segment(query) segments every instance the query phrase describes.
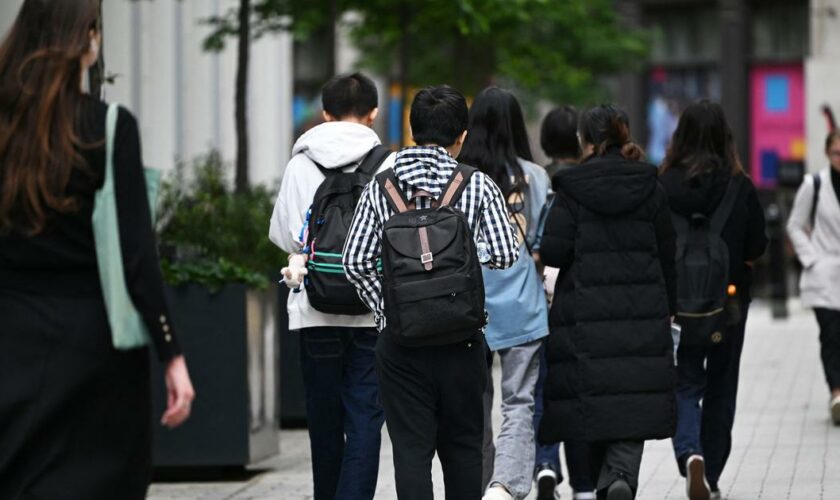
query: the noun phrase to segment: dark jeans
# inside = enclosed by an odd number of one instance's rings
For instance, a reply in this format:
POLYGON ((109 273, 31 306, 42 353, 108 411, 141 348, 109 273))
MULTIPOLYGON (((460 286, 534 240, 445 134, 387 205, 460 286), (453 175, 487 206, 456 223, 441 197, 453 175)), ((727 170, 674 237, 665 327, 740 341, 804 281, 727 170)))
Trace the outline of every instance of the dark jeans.
POLYGON ((332 327, 317 327, 301 329, 301 358, 312 458, 315 500, 371 500, 374 496, 378 475, 381 432, 384 415, 379 399, 379 391, 375 365, 376 331, 371 329, 332 327))
POLYGON ((591 480, 597 487, 598 499, 605 498, 608 489, 615 481, 624 480, 629 485, 633 492, 637 492, 640 467, 644 448, 644 441, 611 441, 589 443, 591 480))
POLYGON ((437 451, 442 467, 447 500, 479 500, 482 495, 482 453, 484 422, 483 395, 487 381, 486 346, 480 334, 468 341, 450 345, 431 347, 405 347, 394 343, 386 329, 379 338, 376 348, 377 369, 381 385, 381 393, 388 429, 393 445, 396 489, 399 500, 434 500, 431 473, 432 459, 437 451))
POLYGON ((685 461, 690 455, 697 454, 705 457, 706 477, 711 487, 717 490, 717 483, 731 451, 732 438, 731 433, 735 416, 740 363, 748 310, 748 303, 741 306, 742 316, 739 324, 728 327, 725 342, 709 348, 678 349, 678 364, 677 407, 678 411, 677 430, 672 442, 681 475, 685 475, 685 461))
POLYGON ((840 389, 840 311, 822 308, 816 308, 815 313, 820 329, 821 356, 826 379, 830 390, 840 389))
MULTIPOLYGON (((583 442, 565 441, 564 447, 569 473, 569 482, 574 492, 590 492, 595 490, 594 483, 591 478, 590 467, 591 458, 588 445, 583 442)), ((543 413, 544 399, 544 387, 548 369, 546 357, 546 340, 543 344, 540 355, 540 369, 535 391, 535 402, 534 423, 535 433, 537 433, 543 413)), ((550 466, 558 474, 558 482, 562 482, 562 471, 559 453, 559 443, 547 444, 542 444, 535 440, 536 447, 535 462, 535 467, 546 464, 550 466)))

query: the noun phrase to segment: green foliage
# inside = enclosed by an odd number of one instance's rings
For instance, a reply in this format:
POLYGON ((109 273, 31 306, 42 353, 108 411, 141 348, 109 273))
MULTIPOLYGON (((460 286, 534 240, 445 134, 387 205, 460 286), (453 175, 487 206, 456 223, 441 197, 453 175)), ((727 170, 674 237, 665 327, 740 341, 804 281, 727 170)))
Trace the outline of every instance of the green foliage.
POLYGON ((228 283, 242 283, 259 288, 267 288, 272 273, 277 271, 286 258, 267 238, 268 221, 273 209, 273 196, 265 187, 257 187, 243 193, 233 192, 224 174, 228 169, 216 151, 196 159, 190 166, 180 162, 173 173, 161 186, 158 229, 164 278, 171 284, 197 283, 215 290, 228 283))
MULTIPOLYGON (((516 87, 530 97, 547 99, 559 102, 584 103, 604 98, 599 78, 621 70, 635 70, 646 55, 649 43, 647 33, 634 32, 623 26, 615 8, 616 0, 424 0, 418 3, 407 0, 254 0, 252 27, 255 38, 267 32, 289 30, 299 38, 310 36, 327 26, 344 12, 355 11, 362 15, 351 27, 351 34, 362 55, 360 66, 400 80, 399 62, 405 52, 409 55, 407 82, 411 87, 447 82, 472 95, 489 84, 498 83, 516 87), (403 40, 409 41, 404 51, 403 40)), ((222 48, 227 37, 236 35, 236 8, 227 14, 208 21, 215 29, 204 45, 213 50, 222 48)))

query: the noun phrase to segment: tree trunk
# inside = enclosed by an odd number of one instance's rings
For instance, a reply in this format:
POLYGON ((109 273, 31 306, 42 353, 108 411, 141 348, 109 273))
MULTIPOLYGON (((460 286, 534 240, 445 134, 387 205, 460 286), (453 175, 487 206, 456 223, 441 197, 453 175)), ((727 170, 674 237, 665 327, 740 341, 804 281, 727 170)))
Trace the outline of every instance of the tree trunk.
POLYGON ((250 22, 251 0, 240 0, 238 35, 238 62, 236 80, 235 105, 235 117, 237 141, 237 148, 235 186, 236 192, 241 193, 249 190, 249 150, 247 110, 248 100, 247 96, 250 49, 250 22))

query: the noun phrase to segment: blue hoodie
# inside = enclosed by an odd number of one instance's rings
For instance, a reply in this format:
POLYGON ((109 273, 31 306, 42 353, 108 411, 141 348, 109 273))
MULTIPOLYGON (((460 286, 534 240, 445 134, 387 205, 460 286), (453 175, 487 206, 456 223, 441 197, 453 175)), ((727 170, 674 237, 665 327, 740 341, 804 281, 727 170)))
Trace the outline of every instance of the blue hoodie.
MULTIPOLYGON (((533 258, 528 252, 526 246, 522 243, 518 260, 512 267, 504 270, 483 270, 486 298, 486 306, 489 316, 489 322, 485 330, 486 340, 491 350, 495 351, 520 345, 546 337, 549 333, 548 325, 547 302, 542 282, 542 277, 537 271, 533 258)), ((536 244, 539 240, 539 219, 548 201, 550 192, 550 181, 544 169, 533 163, 520 159, 520 164, 526 177, 528 188, 525 193, 525 200, 521 207, 515 207, 509 202, 509 208, 522 210, 515 216, 511 215, 511 222, 522 240, 522 235, 514 220, 518 220, 533 251, 537 251, 536 244)))

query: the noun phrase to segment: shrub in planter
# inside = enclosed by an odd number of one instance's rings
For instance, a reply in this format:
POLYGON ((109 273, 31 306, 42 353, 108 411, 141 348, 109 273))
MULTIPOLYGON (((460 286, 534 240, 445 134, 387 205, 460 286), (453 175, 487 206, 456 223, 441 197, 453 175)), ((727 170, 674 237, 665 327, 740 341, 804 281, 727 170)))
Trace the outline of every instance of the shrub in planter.
MULTIPOLYGON (((223 466, 248 464, 277 452, 278 444, 275 407, 277 378, 277 287, 271 278, 286 258, 268 239, 268 221, 273 209, 273 197, 267 188, 257 187, 242 193, 233 191, 226 177, 227 167, 215 151, 186 164, 182 162, 162 184, 158 210, 158 234, 162 266, 174 322, 187 358, 197 395, 191 419, 182 427, 169 432, 156 425, 154 464, 161 466, 223 466)), ((155 400, 155 414, 162 412, 165 402, 162 397, 155 400)), ((155 385, 164 385, 155 369, 155 385)), ((155 394, 166 394, 161 388, 155 394)))

